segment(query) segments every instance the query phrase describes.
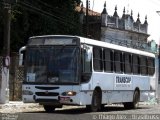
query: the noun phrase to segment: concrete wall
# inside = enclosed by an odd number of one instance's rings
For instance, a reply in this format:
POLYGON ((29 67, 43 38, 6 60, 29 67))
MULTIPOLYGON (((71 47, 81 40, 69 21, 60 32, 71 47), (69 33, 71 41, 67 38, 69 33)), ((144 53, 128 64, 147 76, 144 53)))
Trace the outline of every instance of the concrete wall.
MULTIPOLYGON (((9 100, 12 101, 21 101, 22 99, 22 82, 24 78, 24 69, 23 67, 19 67, 18 64, 18 54, 12 53, 11 56, 11 64, 9 68, 9 100)), ((0 55, 0 94, 2 91, 1 92, 2 85, 2 58, 0 55)))

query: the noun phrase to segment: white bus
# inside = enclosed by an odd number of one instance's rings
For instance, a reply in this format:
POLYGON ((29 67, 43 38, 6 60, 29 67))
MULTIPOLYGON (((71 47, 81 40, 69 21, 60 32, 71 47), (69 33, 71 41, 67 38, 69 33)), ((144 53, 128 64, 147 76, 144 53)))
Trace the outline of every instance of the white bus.
POLYGON ((84 105, 92 111, 98 111, 107 104, 118 103, 122 103, 125 108, 137 108, 140 101, 144 101, 148 100, 148 94, 151 92, 155 92, 156 88, 157 78, 158 73, 156 64, 157 58, 154 54, 147 52, 121 46, 91 39, 76 36, 56 35, 46 35, 44 36, 40 36, 30 37, 28 44, 20 49, 20 64, 22 64, 23 52, 24 50, 25 52, 24 66, 25 70, 25 79, 23 82, 22 90, 24 103, 39 103, 44 106, 44 108, 47 112, 51 112, 55 110, 55 108, 62 107, 62 105, 84 105))

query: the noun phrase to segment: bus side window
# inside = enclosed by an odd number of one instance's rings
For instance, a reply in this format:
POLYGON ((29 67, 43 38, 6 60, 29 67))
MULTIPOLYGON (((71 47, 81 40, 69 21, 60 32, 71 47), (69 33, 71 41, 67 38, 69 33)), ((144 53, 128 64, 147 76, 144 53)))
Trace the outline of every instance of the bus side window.
POLYGON ((92 71, 92 63, 91 65, 92 59, 92 51, 90 47, 88 45, 88 48, 85 44, 85 48, 82 49, 82 63, 83 67, 81 68, 83 68, 83 72, 88 73, 92 71))
POLYGON ((113 72, 113 54, 112 50, 108 49, 104 49, 103 53, 104 63, 104 71, 107 72, 113 72))
POLYGON ((132 58, 131 54, 127 53, 124 53, 124 72, 130 74, 132 73, 132 58))
POLYGON ((147 57, 143 56, 140 56, 140 71, 141 75, 148 75, 147 64, 147 57))
POLYGON ((119 51, 115 51, 114 54, 114 69, 116 73, 122 73, 123 71, 123 57, 121 52, 119 51))
POLYGON ((133 66, 132 70, 133 68, 133 74, 140 74, 139 61, 139 56, 137 55, 132 55, 132 59, 133 63, 132 68, 133 66))
POLYGON ((148 74, 152 76, 155 72, 155 63, 154 58, 148 57, 148 62, 147 60, 148 64, 148 74))
POLYGON ((94 47, 93 50, 93 62, 94 70, 97 71, 103 71, 103 61, 102 52, 102 48, 98 47, 94 47))
POLYGON ((85 45, 83 45, 81 49, 81 67, 82 71, 81 82, 85 82, 89 81, 90 77, 91 79, 92 69, 92 47, 85 45))

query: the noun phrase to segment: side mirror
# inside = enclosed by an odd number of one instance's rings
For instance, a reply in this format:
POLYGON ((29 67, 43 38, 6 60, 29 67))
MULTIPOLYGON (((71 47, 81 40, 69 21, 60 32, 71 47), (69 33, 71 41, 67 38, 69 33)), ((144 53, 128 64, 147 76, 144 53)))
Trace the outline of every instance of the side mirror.
POLYGON ((26 50, 26 46, 22 47, 21 47, 19 51, 19 66, 22 66, 24 62, 23 63, 24 59, 24 54, 22 53, 26 50))
POLYGON ((23 64, 23 54, 20 54, 19 57, 19 66, 22 66, 23 64))

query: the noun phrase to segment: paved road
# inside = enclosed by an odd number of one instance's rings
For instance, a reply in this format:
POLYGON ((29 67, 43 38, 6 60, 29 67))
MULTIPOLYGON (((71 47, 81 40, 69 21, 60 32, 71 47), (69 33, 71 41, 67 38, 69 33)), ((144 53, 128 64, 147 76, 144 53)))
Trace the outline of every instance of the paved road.
POLYGON ((108 106, 104 108, 105 109, 99 112, 88 112, 84 107, 80 108, 62 109, 57 110, 53 113, 44 113, 46 112, 42 109, 35 111, 31 110, 26 112, 14 113, 10 114, 4 113, 2 115, 2 120, 116 120, 136 120, 138 119, 143 120, 147 120, 148 118, 154 120, 160 120, 160 105, 142 105, 138 108, 140 109, 132 110, 126 110, 122 107, 124 106, 118 105, 120 106, 108 106), (9 118, 10 119, 5 119, 5 118, 9 118), (141 115, 142 114, 144 115, 141 115))

